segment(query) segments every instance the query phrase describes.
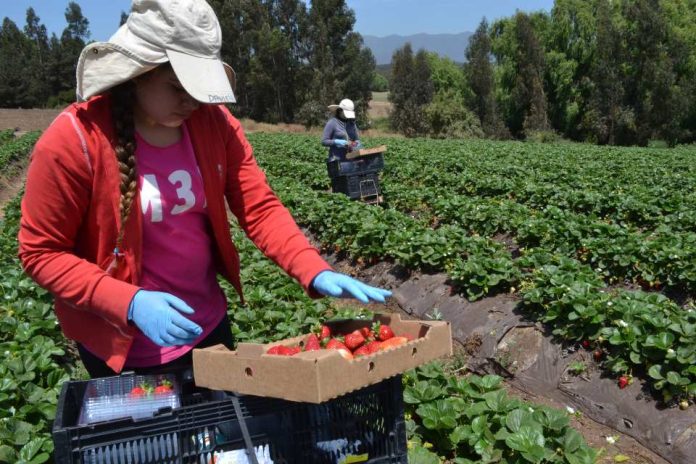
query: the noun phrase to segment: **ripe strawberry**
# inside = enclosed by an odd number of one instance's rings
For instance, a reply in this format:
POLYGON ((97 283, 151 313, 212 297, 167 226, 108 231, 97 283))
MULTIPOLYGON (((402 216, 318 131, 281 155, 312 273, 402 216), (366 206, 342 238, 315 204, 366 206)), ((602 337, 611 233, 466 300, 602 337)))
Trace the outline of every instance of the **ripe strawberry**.
POLYGON ((342 349, 350 352, 350 351, 342 341, 337 338, 333 338, 331 339, 330 339, 326 346, 326 349, 342 349))
POLYGON ((321 344, 320 346, 319 338, 314 334, 310 334, 306 339, 305 341, 304 348, 305 351, 313 351, 321 349, 321 344))
POLYGON ((374 324, 373 330, 378 340, 385 341, 395 336, 392 330, 388 325, 378 322, 374 324))
POLYGON ((137 397, 144 396, 146 393, 145 389, 139 386, 135 386, 130 392, 130 396, 133 397, 137 397))
POLYGON ((625 376, 621 376, 618 380, 618 385, 620 389, 624 389, 625 388, 630 384, 630 380, 629 377, 625 376))
POLYGON ((355 350, 353 353, 353 357, 366 356, 370 354, 371 354, 367 345, 363 345, 355 350))
POLYGON ((279 355, 282 347, 284 346, 281 345, 275 345, 267 350, 266 353, 266 354, 275 355, 279 355))
POLYGON ((331 331, 329 327, 325 325, 322 325, 320 331, 319 339, 322 340, 331 337, 331 331))
POLYGON ((589 340, 583 340, 582 342, 582 346, 587 349, 588 348, 590 347, 590 343, 589 340))
POLYGON ((368 327, 364 327, 360 329, 359 328, 360 332, 366 340, 374 338, 374 332, 368 327))
POLYGON ((287 356, 292 356, 296 354, 301 352, 301 348, 299 345, 295 345, 297 346, 285 347, 281 350, 281 354, 287 356))
POLYGON ((408 342, 408 341, 405 337, 395 336, 381 343, 379 350, 383 350, 399 346, 404 344, 408 342))
POLYGON ((149 384, 145 382, 138 385, 131 390, 130 395, 130 396, 134 397, 138 397, 148 395, 152 393, 153 391, 153 387, 149 384))
POLYGON ((375 340, 374 341, 368 342, 365 346, 367 347, 368 351, 371 354, 379 351, 382 342, 375 340))
POLYGON ((169 385, 163 385, 165 384, 155 387, 154 392, 156 394, 163 394, 172 392, 172 387, 169 385))
POLYGON ((352 351, 362 346, 365 341, 365 338, 359 330, 356 330, 345 336, 345 343, 346 347, 352 351))

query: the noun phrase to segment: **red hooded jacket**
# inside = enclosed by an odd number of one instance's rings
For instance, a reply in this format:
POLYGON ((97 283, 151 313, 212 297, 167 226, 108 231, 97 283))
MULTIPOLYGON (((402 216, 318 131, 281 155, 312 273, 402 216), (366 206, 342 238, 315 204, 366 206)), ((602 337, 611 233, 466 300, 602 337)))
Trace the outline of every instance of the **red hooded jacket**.
MULTIPOLYGON (((65 336, 85 345, 117 372, 121 371, 137 328, 127 323, 127 309, 139 286, 142 216, 139 197, 135 198, 124 236, 123 258, 118 268, 109 271, 120 223, 119 202, 119 172, 114 149, 109 96, 102 96, 69 107, 57 117, 37 142, 31 157, 23 200, 19 236, 19 257, 27 274, 54 295, 56 313, 65 336)), ((311 280, 321 271, 331 269, 302 233, 287 210, 268 186, 265 175, 258 166, 238 120, 223 106, 201 105, 186 122, 203 180, 219 272, 230 282, 242 298, 239 256, 232 242, 225 201, 243 229, 260 250, 300 283, 312 297, 321 296, 310 289, 311 280)))

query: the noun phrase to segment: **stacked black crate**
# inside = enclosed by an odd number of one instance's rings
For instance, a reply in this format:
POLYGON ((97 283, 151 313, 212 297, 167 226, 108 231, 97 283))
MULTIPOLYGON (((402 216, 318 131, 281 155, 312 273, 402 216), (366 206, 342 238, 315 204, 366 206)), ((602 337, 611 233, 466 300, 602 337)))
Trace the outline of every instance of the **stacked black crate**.
POLYGON ((378 199, 381 192, 379 181, 379 173, 384 167, 384 160, 383 153, 374 153, 343 161, 337 160, 327 162, 328 173, 331 180, 333 193, 342 193, 354 200, 365 200, 369 201, 378 199))

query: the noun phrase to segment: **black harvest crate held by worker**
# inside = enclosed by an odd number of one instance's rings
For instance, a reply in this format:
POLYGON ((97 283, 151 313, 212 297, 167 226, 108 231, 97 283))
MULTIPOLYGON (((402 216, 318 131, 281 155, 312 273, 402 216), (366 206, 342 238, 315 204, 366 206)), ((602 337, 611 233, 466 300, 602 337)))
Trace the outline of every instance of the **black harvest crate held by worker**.
POLYGON ((387 147, 382 145, 374 148, 356 150, 348 153, 345 160, 333 160, 327 162, 328 175, 331 179, 332 191, 336 193, 343 193, 353 200, 360 200, 379 203, 381 191, 379 180, 379 173, 384 167, 384 153, 387 147))

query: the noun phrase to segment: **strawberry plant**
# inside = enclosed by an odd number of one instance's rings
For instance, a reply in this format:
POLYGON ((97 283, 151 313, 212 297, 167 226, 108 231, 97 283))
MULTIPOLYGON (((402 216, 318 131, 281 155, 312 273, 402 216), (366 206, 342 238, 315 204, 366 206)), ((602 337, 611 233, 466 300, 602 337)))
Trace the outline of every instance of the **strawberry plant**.
POLYGON ((50 433, 50 424, 54 417, 58 398, 62 384, 74 374, 74 360, 66 356, 67 344, 60 331, 53 313, 50 295, 23 274, 16 258, 16 239, 19 216, 19 196, 5 208, 5 215, 0 231, 0 351, 4 355, 0 367, 0 462, 25 462, 40 463, 48 461, 53 450, 53 444, 50 433))
POLYGON ((424 442, 432 444, 432 448, 426 453, 421 450, 422 445, 415 448, 419 454, 433 454, 442 459, 457 463, 496 462, 590 464, 596 462, 597 452, 586 445, 581 435, 569 426, 569 415, 565 412, 543 406, 530 404, 509 396, 501 387, 502 379, 496 376, 471 376, 459 378, 447 377, 440 363, 431 363, 408 373, 404 378, 405 387, 404 394, 408 419, 407 428, 410 438, 420 445, 424 442))

